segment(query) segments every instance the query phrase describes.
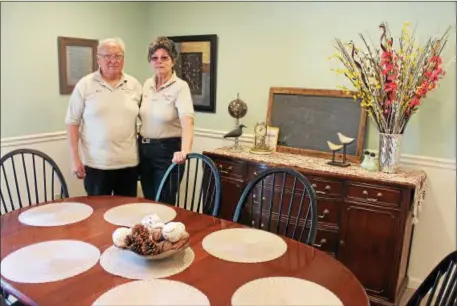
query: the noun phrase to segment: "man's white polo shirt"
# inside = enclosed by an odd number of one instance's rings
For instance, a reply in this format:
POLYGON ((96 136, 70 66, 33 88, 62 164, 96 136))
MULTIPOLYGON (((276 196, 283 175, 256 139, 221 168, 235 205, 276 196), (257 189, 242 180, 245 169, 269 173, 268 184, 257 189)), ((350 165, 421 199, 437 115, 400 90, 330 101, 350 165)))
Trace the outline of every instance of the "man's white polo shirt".
POLYGON ((137 146, 136 123, 142 96, 142 86, 136 79, 124 73, 116 88, 111 88, 109 84, 103 81, 99 70, 82 78, 76 85, 69 102, 66 118, 66 124, 80 125, 80 135, 83 164, 96 169, 118 169, 137 166, 139 162, 137 146))

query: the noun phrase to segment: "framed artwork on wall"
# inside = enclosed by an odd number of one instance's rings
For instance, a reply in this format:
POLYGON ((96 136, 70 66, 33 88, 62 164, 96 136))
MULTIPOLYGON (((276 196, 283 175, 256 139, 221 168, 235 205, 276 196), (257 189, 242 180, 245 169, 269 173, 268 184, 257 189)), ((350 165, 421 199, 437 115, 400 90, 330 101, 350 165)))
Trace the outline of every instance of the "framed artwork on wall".
POLYGON ((174 36, 167 37, 175 43, 178 54, 178 58, 175 64, 175 70, 178 77, 186 81, 190 88, 195 111, 204 112, 215 113, 216 109, 216 78, 217 56, 217 35, 212 34, 210 35, 174 36))
POLYGON ((96 61, 98 40, 64 37, 58 37, 58 55, 59 77, 60 94, 71 94, 77 82, 84 76, 97 70, 97 59, 96 61))

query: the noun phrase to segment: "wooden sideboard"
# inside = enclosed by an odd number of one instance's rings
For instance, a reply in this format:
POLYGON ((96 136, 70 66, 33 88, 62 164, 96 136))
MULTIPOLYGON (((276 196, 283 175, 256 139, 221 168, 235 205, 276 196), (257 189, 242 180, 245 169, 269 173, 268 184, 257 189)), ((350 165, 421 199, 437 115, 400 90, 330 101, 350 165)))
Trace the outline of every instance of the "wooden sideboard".
POLYGON ((228 220, 232 220, 237 203, 246 185, 256 175, 269 167, 284 167, 296 169, 307 177, 317 193, 318 222, 315 246, 335 257, 345 265, 356 275, 367 291, 372 305, 398 305, 408 282, 407 272, 413 229, 413 220, 416 216, 417 206, 422 204, 425 190, 426 174, 422 171, 402 169, 396 174, 388 174, 377 172, 367 172, 357 164, 344 168, 327 165, 328 160, 300 155, 275 152, 269 155, 256 155, 245 150, 241 152, 233 152, 227 147, 202 152, 215 162, 221 174, 222 188, 222 198, 219 216, 228 220))

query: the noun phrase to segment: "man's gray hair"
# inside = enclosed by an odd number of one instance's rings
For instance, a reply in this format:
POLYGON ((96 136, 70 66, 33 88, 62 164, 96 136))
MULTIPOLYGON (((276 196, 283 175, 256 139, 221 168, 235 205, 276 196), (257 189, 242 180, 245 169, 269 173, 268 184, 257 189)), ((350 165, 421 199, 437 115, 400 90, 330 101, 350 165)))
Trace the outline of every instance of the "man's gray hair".
POLYGON ((103 47, 109 44, 116 44, 121 48, 123 53, 125 54, 125 44, 121 38, 115 37, 117 38, 107 38, 100 41, 97 49, 97 53, 99 53, 101 49, 105 48, 103 47))

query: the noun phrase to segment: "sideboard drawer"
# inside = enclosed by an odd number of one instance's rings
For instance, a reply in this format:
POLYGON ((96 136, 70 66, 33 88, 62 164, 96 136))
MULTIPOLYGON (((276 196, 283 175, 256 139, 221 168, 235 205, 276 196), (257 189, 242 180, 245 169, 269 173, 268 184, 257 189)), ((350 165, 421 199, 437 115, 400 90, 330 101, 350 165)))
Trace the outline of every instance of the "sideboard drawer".
POLYGON ((220 172, 221 176, 228 177, 240 178, 244 178, 245 174, 245 168, 246 168, 245 164, 241 163, 234 163, 226 161, 220 160, 214 160, 215 163, 220 172))
POLYGON ((314 247, 319 249, 322 251, 334 254, 336 254, 337 250, 338 240, 338 232, 336 232, 325 230, 318 228, 316 234, 315 240, 313 246, 314 247))
POLYGON ((340 196, 340 198, 343 194, 343 185, 342 181, 332 180, 327 180, 310 176, 308 177, 307 177, 310 182, 316 193, 317 197, 336 196, 340 196))
POLYGON ((390 204, 391 205, 400 206, 402 198, 401 197, 401 191, 396 189, 389 188, 384 186, 363 184, 353 183, 352 182, 347 184, 347 198, 351 198, 364 201, 370 203, 390 204))

